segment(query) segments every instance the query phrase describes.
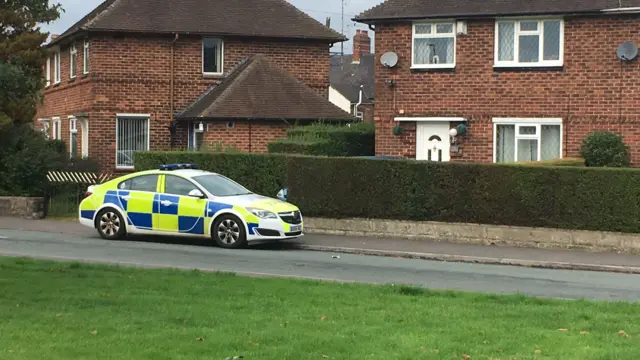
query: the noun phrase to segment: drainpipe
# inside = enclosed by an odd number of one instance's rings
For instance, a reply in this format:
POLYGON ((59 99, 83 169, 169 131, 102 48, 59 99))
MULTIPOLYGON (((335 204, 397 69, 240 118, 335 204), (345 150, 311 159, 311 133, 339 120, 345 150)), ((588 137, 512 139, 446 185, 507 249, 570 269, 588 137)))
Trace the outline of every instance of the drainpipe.
POLYGON ((175 133, 175 129, 174 106, 174 52, 175 44, 179 37, 179 33, 175 33, 175 37, 171 44, 170 75, 170 117, 171 121, 170 125, 171 133, 171 143, 170 145, 172 149, 174 147, 175 133))
POLYGON ((358 102, 354 107, 354 116, 357 116, 358 108, 362 103, 363 91, 363 85, 360 85, 359 94, 359 98, 358 102))

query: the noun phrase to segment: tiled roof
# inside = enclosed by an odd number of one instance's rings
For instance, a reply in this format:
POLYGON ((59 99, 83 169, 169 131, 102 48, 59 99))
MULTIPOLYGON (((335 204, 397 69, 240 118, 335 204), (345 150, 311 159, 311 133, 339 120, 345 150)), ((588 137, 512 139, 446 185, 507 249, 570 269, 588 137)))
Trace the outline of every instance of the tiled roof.
POLYGON ((322 24, 284 0, 106 0, 51 43, 56 43, 67 36, 81 30, 151 33, 171 33, 175 32, 195 34, 248 36, 323 40, 329 42, 338 42, 346 40, 344 36, 322 24))
POLYGON ((242 63, 217 85, 211 87, 191 105, 175 117, 179 119, 195 119, 199 118, 218 119, 294 120, 353 121, 354 117, 333 104, 327 99, 298 80, 291 74, 263 55, 259 54, 250 57, 242 63))
POLYGON ((355 21, 372 22, 383 20, 404 19, 434 18, 476 16, 519 15, 584 13, 599 12, 606 9, 634 7, 640 6, 640 0, 388 0, 383 3, 363 12, 354 18, 355 21))
POLYGON ((372 103, 375 97, 374 74, 374 54, 365 54, 360 56, 360 62, 353 64, 353 55, 346 55, 342 56, 338 55, 331 57, 331 66, 329 76, 330 85, 348 99, 352 103, 357 103, 359 99, 359 90, 361 85, 363 85, 363 103, 372 103))

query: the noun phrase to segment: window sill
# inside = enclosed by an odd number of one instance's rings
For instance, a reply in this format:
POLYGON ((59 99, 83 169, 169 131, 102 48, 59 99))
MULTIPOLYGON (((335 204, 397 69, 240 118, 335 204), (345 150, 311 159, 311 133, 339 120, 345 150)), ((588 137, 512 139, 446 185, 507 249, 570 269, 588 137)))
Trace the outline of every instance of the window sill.
POLYGON ((51 87, 55 87, 53 88, 60 86, 61 84, 61 82, 58 82, 52 85, 54 86, 51 87))
POLYGON ((456 68, 455 64, 446 66, 438 67, 431 67, 411 66, 410 71, 415 73, 424 72, 455 72, 456 68))
POLYGON ((562 71, 564 68, 562 64, 558 65, 494 65, 494 72, 505 72, 526 71, 562 71))
POLYGON ((71 77, 69 80, 70 84, 71 83, 76 81, 76 77, 71 77))
POLYGON ((210 79, 222 78, 224 77, 224 73, 203 73, 203 78, 210 79))

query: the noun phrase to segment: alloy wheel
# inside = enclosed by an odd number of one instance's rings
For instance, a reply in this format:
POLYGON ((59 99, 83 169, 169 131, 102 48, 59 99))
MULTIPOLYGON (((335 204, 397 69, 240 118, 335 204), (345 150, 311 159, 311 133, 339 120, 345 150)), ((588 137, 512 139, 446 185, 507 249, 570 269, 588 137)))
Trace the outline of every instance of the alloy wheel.
POLYGON ((217 230, 219 239, 225 244, 230 245, 235 243, 239 239, 240 235, 240 229, 237 223, 230 219, 224 219, 219 225, 217 230))
POLYGON ((117 214, 113 212, 109 211, 104 213, 100 219, 100 230, 107 236, 111 237, 118 233, 120 229, 121 223, 120 225, 120 220, 117 214))

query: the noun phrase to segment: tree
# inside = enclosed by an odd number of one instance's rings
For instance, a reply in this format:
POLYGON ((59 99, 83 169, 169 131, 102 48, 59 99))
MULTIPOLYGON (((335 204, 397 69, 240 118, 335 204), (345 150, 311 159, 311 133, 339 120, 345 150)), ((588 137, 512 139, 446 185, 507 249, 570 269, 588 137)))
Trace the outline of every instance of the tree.
POLYGON ((0 0, 0 132, 4 126, 11 123, 15 125, 31 123, 34 118, 39 98, 40 91, 44 85, 42 69, 47 57, 47 50, 42 46, 49 34, 41 31, 38 25, 49 23, 59 18, 61 8, 60 4, 50 5, 48 0, 0 0))

